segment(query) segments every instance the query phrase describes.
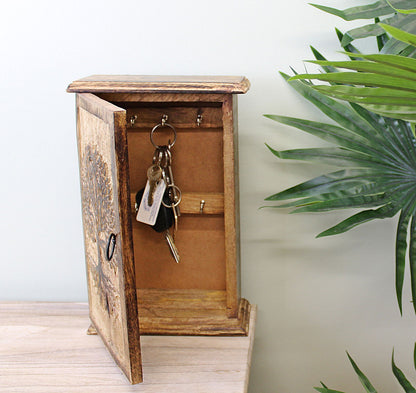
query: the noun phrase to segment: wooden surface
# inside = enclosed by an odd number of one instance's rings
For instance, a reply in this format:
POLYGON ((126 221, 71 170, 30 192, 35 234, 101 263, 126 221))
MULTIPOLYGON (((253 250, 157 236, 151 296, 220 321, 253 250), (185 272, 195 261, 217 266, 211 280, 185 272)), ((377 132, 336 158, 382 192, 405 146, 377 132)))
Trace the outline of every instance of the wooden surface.
POLYGON ((252 348, 254 335, 256 308, 252 307, 250 322, 250 333, 248 337, 188 337, 146 336, 142 337, 142 348, 144 383, 136 385, 130 385, 105 348, 99 336, 89 336, 85 333, 89 325, 88 310, 87 304, 73 303, 0 303, 0 392, 5 393, 134 393, 242 393, 247 391, 252 348))
POLYGON ((132 132, 136 128, 143 128, 152 129, 156 124, 160 123, 163 115, 168 115, 168 123, 173 124, 176 129, 197 129, 220 128, 223 126, 222 119, 222 112, 220 104, 216 102, 212 103, 207 102, 205 105, 198 103, 188 103, 189 106, 169 105, 149 107, 144 106, 140 107, 129 107, 129 105, 136 105, 132 103, 128 104, 124 103, 127 110, 128 132, 132 132), (132 124, 129 120, 136 115, 136 121, 132 124), (200 114, 200 122, 198 127, 197 118, 200 114), (216 106, 207 106, 210 104, 216 106))
POLYGON ((77 94, 77 134, 79 158, 85 250, 91 319, 95 327, 115 359, 133 384, 142 381, 140 358, 140 341, 137 334, 139 330, 137 312, 131 222, 129 211, 130 205, 130 198, 128 182, 128 170, 126 120, 126 111, 91 94, 77 94), (115 236, 114 255, 109 259, 109 243, 110 235, 115 236))
POLYGON ((249 330, 250 304, 246 299, 239 299, 238 307, 235 317, 231 318, 227 317, 227 297, 226 291, 185 289, 186 290, 146 289, 137 289, 138 295, 140 330, 141 334, 195 335, 207 335, 212 336, 229 335, 247 335, 249 330))
POLYGON ((135 75, 93 75, 75 81, 70 84, 67 89, 68 92, 114 93, 132 93, 155 92, 162 91, 165 93, 246 93, 250 86, 249 80, 242 76, 167 76, 135 75))
MULTIPOLYGON (((219 215, 224 213, 224 193, 206 192, 183 192, 181 201, 180 206, 181 214, 187 214, 208 215, 213 214, 219 215), (201 201, 204 201, 202 213, 201 212, 201 201)), ((136 216, 135 202, 135 198, 136 194, 132 193, 130 198, 131 202, 131 210, 136 216)))
POLYGON ((110 102, 117 103, 130 103, 128 104, 137 103, 167 103, 171 104, 175 103, 204 103, 208 102, 213 103, 223 103, 226 93, 208 93, 204 92, 203 94, 185 93, 174 93, 158 92, 154 93, 145 92, 143 93, 93 93, 101 98, 110 102))

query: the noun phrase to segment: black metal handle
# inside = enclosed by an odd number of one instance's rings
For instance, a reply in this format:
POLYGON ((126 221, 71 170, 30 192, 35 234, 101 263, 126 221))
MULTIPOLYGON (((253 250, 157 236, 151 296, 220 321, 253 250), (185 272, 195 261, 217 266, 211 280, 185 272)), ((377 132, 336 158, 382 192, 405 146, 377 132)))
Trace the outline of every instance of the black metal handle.
POLYGON ((113 233, 111 233, 109 237, 106 249, 106 257, 108 261, 112 261, 111 260, 114 254, 116 243, 116 235, 113 233))

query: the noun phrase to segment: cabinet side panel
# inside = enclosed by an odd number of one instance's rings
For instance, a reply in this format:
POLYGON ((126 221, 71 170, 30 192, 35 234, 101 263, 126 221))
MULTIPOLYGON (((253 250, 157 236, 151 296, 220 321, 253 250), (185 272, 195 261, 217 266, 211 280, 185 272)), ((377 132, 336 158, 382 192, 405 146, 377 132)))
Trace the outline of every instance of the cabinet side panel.
POLYGON ((236 249, 236 267, 237 293, 237 297, 240 298, 241 296, 241 256, 240 233, 240 193, 239 170, 239 153, 238 130, 238 96, 235 94, 233 94, 233 121, 234 143, 234 176, 235 182, 234 186, 235 192, 235 227, 236 249))
POLYGON ((238 222, 237 218, 239 214, 238 209, 238 200, 236 194, 236 187, 238 186, 237 175, 237 164, 235 155, 237 147, 236 143, 234 125, 234 116, 233 95, 230 94, 225 97, 223 104, 223 151, 224 173, 224 214, 225 236, 226 270, 227 316, 236 318, 238 310, 238 289, 237 276, 239 273, 237 268, 239 249, 239 245, 237 244, 238 222))
POLYGON ((77 97, 78 142, 81 184, 82 206, 87 274, 89 293, 90 317, 102 339, 118 364, 132 383, 141 382, 140 350, 138 334, 137 309, 135 322, 132 318, 130 306, 126 305, 131 295, 128 291, 131 275, 125 268, 123 261, 126 252, 125 231, 122 231, 120 212, 118 175, 119 165, 119 158, 116 154, 116 140, 120 131, 120 116, 125 118, 125 111, 90 94, 82 94, 77 97))

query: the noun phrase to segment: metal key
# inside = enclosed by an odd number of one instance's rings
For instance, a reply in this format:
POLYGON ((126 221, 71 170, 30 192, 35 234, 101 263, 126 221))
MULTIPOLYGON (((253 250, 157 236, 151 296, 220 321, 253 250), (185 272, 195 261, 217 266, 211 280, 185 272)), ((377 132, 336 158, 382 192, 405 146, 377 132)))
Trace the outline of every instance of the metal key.
POLYGON ((147 172, 147 176, 149 184, 148 205, 152 206, 154 198, 154 194, 157 186, 159 182, 163 177, 163 170, 160 165, 156 164, 152 164, 148 169, 147 172))
POLYGON ((177 247, 176 246, 174 242, 174 240, 168 229, 165 232, 165 238, 168 245, 171 253, 177 264, 178 263, 180 262, 180 258, 177 247))
POLYGON ((170 144, 160 147, 164 149, 164 153, 163 167, 167 189, 170 200, 170 204, 161 203, 167 207, 171 207, 173 212, 175 225, 174 226, 173 238, 175 238, 175 234, 178 228, 178 218, 180 215, 179 204, 181 200, 181 193, 179 188, 174 184, 172 168, 171 166, 172 158, 170 148, 170 144))
MULTIPOLYGON (((168 229, 173 225, 174 221, 173 217, 173 213, 170 207, 166 207, 162 205, 159 211, 156 222, 152 227, 152 229, 159 233, 163 232, 170 251, 176 263, 180 263, 180 258, 179 253, 174 241, 173 237, 168 229)), ((135 197, 136 205, 136 211, 139 208, 142 198, 144 192, 144 188, 137 192, 135 197)), ((166 199, 166 202, 169 202, 169 198, 166 193, 163 199, 166 199)))
MULTIPOLYGON (((164 235, 170 251, 176 262, 179 263, 180 259, 178 251, 174 241, 174 237, 178 224, 178 217, 180 213, 178 206, 181 200, 181 193, 179 188, 174 184, 171 163, 171 148, 175 143, 177 134, 175 128, 171 125, 167 123, 167 116, 164 115, 161 123, 156 125, 152 130, 150 134, 150 139, 155 149, 156 147, 153 158, 153 164, 161 168, 163 178, 166 184, 166 192, 161 202, 162 204, 161 209, 164 208, 169 209, 166 211, 162 210, 162 215, 159 214, 161 220, 160 225, 155 225, 153 228, 158 231, 166 224, 164 235), (154 133, 161 127, 169 127, 172 131, 174 135, 173 143, 170 139, 167 145, 158 145, 154 142, 153 137, 154 133), (168 230, 172 224, 169 219, 173 214, 174 228, 173 237, 168 230), (167 214, 168 210, 171 215, 167 214)), ((151 190, 154 192, 155 185, 151 190)), ((150 184, 150 177, 148 174, 149 182, 150 184)), ((149 192, 149 200, 151 194, 149 192)))
POLYGON ((167 149, 167 164, 166 168, 168 173, 170 190, 168 190, 172 195, 171 194, 172 203, 176 205, 176 206, 171 208, 175 211, 174 212, 175 216, 179 217, 181 215, 180 212, 179 205, 180 201, 179 200, 179 196, 180 190, 174 183, 172 168, 171 163, 172 165, 172 158, 169 146, 167 149), (179 189, 179 193, 178 192, 179 189))

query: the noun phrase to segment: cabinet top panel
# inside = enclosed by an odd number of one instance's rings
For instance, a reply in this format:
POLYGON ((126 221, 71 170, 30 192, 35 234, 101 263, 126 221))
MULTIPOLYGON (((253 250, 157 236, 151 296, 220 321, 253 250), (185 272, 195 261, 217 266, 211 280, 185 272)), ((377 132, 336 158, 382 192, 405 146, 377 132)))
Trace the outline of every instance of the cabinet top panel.
POLYGON ((72 82, 68 87, 66 92, 71 92, 84 93, 88 92, 93 93, 189 93, 217 93, 228 94, 226 93, 238 94, 247 92, 250 86, 248 79, 243 76, 166 76, 134 75, 92 75, 72 82))

